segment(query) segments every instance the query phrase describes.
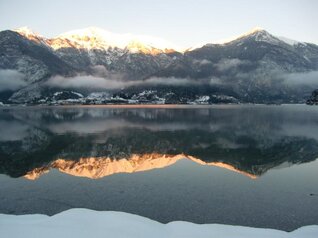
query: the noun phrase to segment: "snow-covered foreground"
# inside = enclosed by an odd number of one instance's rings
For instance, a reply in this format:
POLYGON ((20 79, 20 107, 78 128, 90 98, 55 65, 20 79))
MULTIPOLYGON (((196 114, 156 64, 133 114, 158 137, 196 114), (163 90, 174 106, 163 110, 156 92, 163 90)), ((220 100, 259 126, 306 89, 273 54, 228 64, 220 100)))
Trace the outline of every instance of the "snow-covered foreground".
POLYGON ((303 227, 292 232, 287 232, 270 229, 253 228, 227 225, 209 224, 202 225, 179 221, 163 224, 140 216, 119 212, 113 212, 107 211, 101 212, 84 209, 72 209, 50 217, 43 215, 24 215, 18 216, 0 214, 0 237, 13 237, 34 238, 38 237, 55 238, 74 237, 78 238, 85 237, 92 237, 96 238, 101 237, 128 238, 139 238, 146 237, 159 238, 168 237, 179 238, 193 237, 197 238, 206 237, 226 237, 244 238, 253 237, 269 237, 273 238, 278 237, 286 237, 290 238, 295 237, 307 238, 311 237, 314 238, 318 237, 318 225, 303 227))

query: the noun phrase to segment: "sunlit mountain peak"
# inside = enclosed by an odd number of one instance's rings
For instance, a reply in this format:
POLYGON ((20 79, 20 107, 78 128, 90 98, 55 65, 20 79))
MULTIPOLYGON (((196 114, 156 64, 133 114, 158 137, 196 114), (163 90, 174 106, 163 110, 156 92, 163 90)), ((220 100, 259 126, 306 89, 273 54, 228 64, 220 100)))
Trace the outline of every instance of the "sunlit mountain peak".
MULTIPOLYGON (((176 47, 171 43, 163 39, 150 36, 142 35, 134 35, 129 33, 125 34, 119 34, 110 32, 97 27, 89 27, 83 29, 75 30, 68 32, 62 34, 53 39, 56 43, 57 40, 62 39, 66 40, 74 46, 85 49, 90 50, 95 49, 106 50, 110 48, 114 48, 127 49, 135 53, 137 52, 153 54, 164 53, 175 51, 176 47)), ((61 44, 52 44, 55 49, 66 47, 61 44)))
POLYGON ((257 26, 253 28, 252 29, 245 33, 245 35, 248 35, 253 34, 258 32, 262 32, 266 31, 264 28, 257 26))
POLYGON ((128 50, 132 53, 142 53, 155 55, 162 53, 169 53, 178 51, 182 51, 177 46, 161 38, 144 35, 136 35, 128 33, 122 34, 115 33, 96 27, 90 27, 78 30, 74 30, 61 34, 54 38, 48 39, 33 31, 27 27, 22 27, 14 30, 14 31, 27 38, 38 43, 43 43, 55 50, 63 48, 74 48, 88 50, 105 50, 118 48, 124 50, 128 50))
POLYGON ((44 41, 44 37, 30 29, 29 27, 25 26, 23 27, 21 27, 14 30, 16 32, 28 39, 32 41, 34 41, 38 43, 43 43, 44 41))
POLYGON ((26 36, 31 35, 38 35, 38 34, 31 30, 29 27, 25 26, 23 27, 21 27, 14 30, 14 31, 26 36))

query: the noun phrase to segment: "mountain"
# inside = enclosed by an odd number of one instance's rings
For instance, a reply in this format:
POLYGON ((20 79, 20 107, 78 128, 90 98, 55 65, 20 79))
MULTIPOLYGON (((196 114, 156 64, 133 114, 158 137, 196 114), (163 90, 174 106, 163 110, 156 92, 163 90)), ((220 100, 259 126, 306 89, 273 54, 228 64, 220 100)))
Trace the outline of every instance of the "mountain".
POLYGON ((300 77, 296 87, 291 88, 292 85, 288 84, 288 75, 298 72, 304 73, 317 70, 318 66, 317 59, 318 51, 318 46, 306 43, 298 43, 291 45, 263 30, 257 29, 228 42, 220 44, 208 44, 196 49, 193 49, 184 53, 183 57, 176 61, 157 75, 163 77, 182 77, 198 79, 209 78, 215 81, 214 85, 225 87, 233 91, 232 96, 238 96, 241 101, 250 102, 260 102, 265 103, 274 100, 285 102, 299 101, 304 102, 305 98, 303 94, 308 95, 312 89, 312 86, 308 87, 307 83, 301 84, 302 77, 300 77))
POLYGON ((153 92, 155 98, 160 98, 159 102, 168 103, 196 103, 241 102, 273 103, 304 102, 314 89, 312 83, 306 83, 307 73, 314 72, 318 70, 318 46, 313 44, 294 41, 281 37, 277 37, 262 29, 258 28, 226 42, 202 45, 202 47, 181 51, 165 40, 147 36, 137 36, 129 34, 116 34, 94 27, 72 31, 50 39, 44 37, 26 28, 21 28, 14 31, 0 31, 0 81, 5 70, 12 70, 22 74, 26 85, 15 90, 5 90, 5 85, 0 92, 0 99, 16 103, 52 103, 52 97, 56 92, 67 91, 75 91, 84 95, 83 101, 90 103, 88 97, 91 93, 106 92, 108 96, 97 102, 114 102, 113 98, 119 99, 125 103, 140 103, 139 98, 147 91, 153 92), (289 83, 290 75, 293 79, 293 84, 289 83), (295 83, 294 77, 300 78, 295 83))
POLYGON ((73 31, 65 33, 53 39, 46 40, 47 45, 49 45, 61 59, 71 64, 79 70, 83 70, 91 74, 89 67, 100 65, 105 66, 109 70, 124 74, 124 79, 138 79, 146 77, 150 74, 156 72, 171 62, 171 58, 164 55, 168 53, 174 52, 172 44, 161 39, 145 36, 137 36, 129 34, 116 34, 94 27, 73 31))

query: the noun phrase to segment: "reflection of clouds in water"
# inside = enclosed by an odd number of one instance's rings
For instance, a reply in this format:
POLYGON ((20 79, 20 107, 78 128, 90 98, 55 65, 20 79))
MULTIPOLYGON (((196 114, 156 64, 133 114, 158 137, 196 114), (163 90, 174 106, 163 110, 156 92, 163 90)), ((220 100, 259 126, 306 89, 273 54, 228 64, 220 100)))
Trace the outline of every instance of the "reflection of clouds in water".
POLYGON ((63 120, 67 118, 70 119, 76 119, 80 118, 84 116, 84 114, 83 110, 68 110, 68 111, 60 113, 60 111, 53 111, 54 118, 59 120, 63 120))
POLYGON ((223 138, 219 138, 217 139, 217 143, 221 148, 232 149, 236 149, 246 147, 245 145, 236 143, 236 142, 228 140, 229 139, 223 138))
POLYGON ((100 133, 108 130, 120 128, 122 127, 122 122, 119 120, 113 120, 109 119, 103 120, 96 120, 88 119, 90 120, 82 121, 72 121, 60 122, 50 123, 47 127, 51 132, 59 134, 72 133, 85 134, 89 134, 100 133))
POLYGON ((304 137, 312 139, 316 139, 314 140, 318 141, 318 124, 286 124, 288 125, 283 125, 282 132, 283 130, 284 135, 291 136, 304 137))
POLYGON ((0 120, 0 141, 4 142, 7 141, 16 141, 21 140, 27 136, 29 127, 27 124, 24 124, 17 121, 12 121, 0 120))
MULTIPOLYGON (((130 122, 126 120, 122 119, 116 119, 94 120, 90 119, 85 121, 75 121, 61 122, 51 123, 46 127, 54 133, 61 134, 69 133, 88 134, 102 133, 105 132, 118 129, 122 130, 127 129, 145 129, 151 131, 183 131, 193 129, 203 129, 202 125, 198 123, 192 124, 173 122, 169 123, 169 122, 159 123, 155 122, 153 123, 148 123, 130 122)), ((205 129, 212 130, 216 130, 215 125, 210 125, 212 126, 205 129)))
MULTIPOLYGON (((220 146, 230 148, 241 147, 240 138, 248 137, 254 140, 262 147, 270 146, 274 143, 286 136, 303 137, 312 138, 318 141, 317 130, 318 121, 314 118, 318 118, 318 111, 305 106, 239 106, 224 107, 220 106, 219 108, 174 109, 160 108, 155 109, 147 108, 110 108, 96 107, 52 108, 17 111, 12 110, 11 115, 28 124, 33 125, 39 128, 48 128, 51 132, 60 134, 71 133, 84 134, 105 133, 111 130, 122 130, 122 132, 126 129, 143 129, 151 131, 177 131, 198 130, 197 133, 201 130, 211 133, 216 133, 220 143, 220 146)), ((17 133, 11 133, 12 136, 17 133)), ((2 138, 9 136, 2 136, 2 138)))

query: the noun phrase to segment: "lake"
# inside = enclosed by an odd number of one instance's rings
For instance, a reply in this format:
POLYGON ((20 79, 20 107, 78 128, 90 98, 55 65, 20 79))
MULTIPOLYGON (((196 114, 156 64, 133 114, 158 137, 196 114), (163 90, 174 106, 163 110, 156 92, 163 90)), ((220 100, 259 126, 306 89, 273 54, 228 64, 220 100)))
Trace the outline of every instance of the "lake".
POLYGON ((197 223, 215 223, 274 228, 289 231, 305 225, 318 224, 318 108, 302 105, 283 105, 279 106, 247 105, 188 106, 122 106, 0 107, 0 213, 13 214, 31 214, 38 213, 52 215, 71 208, 87 208, 95 210, 103 210, 122 211, 140 215, 165 223, 177 220, 191 221, 197 223))

